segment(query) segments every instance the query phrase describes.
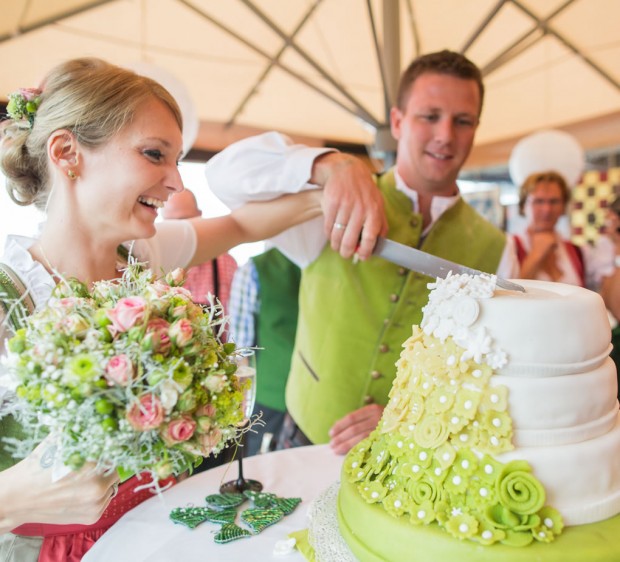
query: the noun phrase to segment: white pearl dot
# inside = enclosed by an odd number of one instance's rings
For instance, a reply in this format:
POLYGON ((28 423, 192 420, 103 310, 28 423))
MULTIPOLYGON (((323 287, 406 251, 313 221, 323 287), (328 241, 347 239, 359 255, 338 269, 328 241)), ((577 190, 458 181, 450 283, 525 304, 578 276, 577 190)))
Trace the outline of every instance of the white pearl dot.
POLYGON ((453 416, 451 419, 451 423, 456 424, 460 423, 459 422, 459 418, 457 416, 453 416))
POLYGON ((473 406, 473 402, 471 400, 467 400, 464 404, 464 408, 467 410, 471 409, 473 406))
POLYGON ((468 525, 464 523, 461 523, 459 526, 459 531, 462 533, 467 533, 469 529, 468 525))
POLYGON ((486 474, 492 474, 493 472, 493 466, 489 464, 488 464, 484 466, 484 470, 486 474))
POLYGON ((554 524, 552 519, 550 518, 545 518, 544 521, 545 526, 550 529, 554 527, 553 526, 554 524))
POLYGON ((470 437, 466 434, 460 434, 459 438, 461 442, 467 442, 469 438, 470 437))
POLYGON ((469 461, 466 459, 464 459, 461 463, 462 468, 464 469, 468 469, 469 467, 469 461))
POLYGON ((420 510, 419 512, 418 510, 417 517, 420 519, 424 519, 426 516, 426 512, 424 510, 420 510))
POLYGON ((472 372, 473 377, 477 378, 481 377, 482 374, 481 370, 477 369, 472 372))
POLYGON ((447 364, 450 366, 454 365, 456 361, 456 359, 454 355, 450 355, 447 360, 447 364))
POLYGON ((487 530, 486 530, 482 532, 482 538, 486 540, 490 540, 491 539, 493 535, 491 531, 487 530))
POLYGON ((455 475, 452 480, 452 481, 455 485, 459 485, 461 482, 461 477, 459 475, 455 475))
POLYGON ((442 472, 441 468, 437 467, 438 468, 435 468, 434 472, 436 476, 440 476, 442 473, 442 472))
POLYGON ((410 424, 408 427, 409 431, 413 431, 415 427, 415 425, 414 424, 410 424))
POLYGON ((396 500, 395 502, 394 500, 394 507, 399 508, 400 508, 402 504, 400 500, 396 500))
POLYGON ((447 452, 445 452, 442 457, 442 458, 444 461, 448 461, 450 458, 450 454, 447 452))
POLYGON ((419 459, 423 461, 427 459, 428 458, 428 454, 424 451, 422 451, 419 455, 419 459))
POLYGON ((363 476, 363 471, 360 471, 357 473, 357 477, 359 477, 363 476))
POLYGON ((479 492, 482 497, 487 497, 488 495, 488 490, 485 488, 481 488, 479 492))
POLYGON ((358 466, 358 462, 356 461, 352 463, 352 468, 356 468, 358 466))
POLYGON ((412 470, 414 473, 418 473, 421 469, 419 465, 418 466, 417 464, 412 466, 412 470))
POLYGON ((492 421, 493 426, 498 427, 502 426, 501 425, 501 420, 498 418, 494 418, 492 421))
POLYGON ((443 404, 447 402, 447 397, 444 395, 442 395, 441 397, 440 395, 439 401, 442 405, 443 404))
POLYGON ((499 402, 499 396, 496 394, 492 394, 490 398, 491 402, 495 403, 499 402))
POLYGON ((400 448, 404 447, 403 446, 403 442, 402 441, 398 441, 397 443, 397 447, 400 448))
POLYGON ((376 492, 372 492, 371 496, 374 500, 375 499, 379 496, 378 492, 374 491, 376 492))
POLYGON ((490 440, 492 445, 497 446, 499 443, 499 441, 497 437, 496 436, 492 436, 490 440))

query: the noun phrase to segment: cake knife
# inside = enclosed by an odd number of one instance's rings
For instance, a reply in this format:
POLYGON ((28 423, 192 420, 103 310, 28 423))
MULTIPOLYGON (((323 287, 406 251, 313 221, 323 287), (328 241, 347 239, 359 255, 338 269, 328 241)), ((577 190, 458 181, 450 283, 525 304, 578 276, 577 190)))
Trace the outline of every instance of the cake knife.
MULTIPOLYGON (((484 272, 464 266, 419 250, 379 236, 372 254, 398 265, 434 278, 445 278, 449 273, 458 274, 480 275, 484 272)), ((520 285, 497 276, 496 282, 497 286, 504 289, 525 292, 525 288, 520 285)))

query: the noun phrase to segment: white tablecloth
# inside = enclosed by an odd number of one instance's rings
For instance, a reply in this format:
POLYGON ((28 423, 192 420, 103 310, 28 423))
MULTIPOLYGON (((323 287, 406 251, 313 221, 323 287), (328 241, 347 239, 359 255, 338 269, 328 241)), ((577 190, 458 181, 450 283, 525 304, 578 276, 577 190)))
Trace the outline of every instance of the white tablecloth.
POLYGON ((217 493, 222 482, 237 478, 237 462, 195 475, 164 492, 161 497, 155 497, 141 504, 123 516, 94 546, 83 559, 84 562, 239 562, 278 560, 288 562, 298 562, 305 559, 297 552, 284 557, 272 555, 275 543, 286 538, 289 532, 307 528, 306 513, 312 501, 335 481, 339 479, 343 457, 335 455, 327 444, 275 452, 244 459, 244 476, 262 481, 265 491, 284 497, 301 497, 302 501, 294 512, 258 535, 225 544, 216 544, 213 539, 220 526, 206 522, 193 529, 172 522, 168 517, 172 508, 190 505, 204 505, 204 498, 210 494, 217 493))

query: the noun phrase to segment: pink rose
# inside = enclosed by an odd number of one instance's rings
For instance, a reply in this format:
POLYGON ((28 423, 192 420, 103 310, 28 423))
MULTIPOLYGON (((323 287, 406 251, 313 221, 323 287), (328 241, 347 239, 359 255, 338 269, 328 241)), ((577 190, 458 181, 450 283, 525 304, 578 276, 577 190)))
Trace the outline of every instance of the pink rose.
POLYGON ((193 439, 185 444, 185 449, 193 453, 206 457, 222 442, 222 434, 220 428, 215 428, 211 431, 204 434, 199 434, 193 439))
POLYGON ((212 403, 206 403, 208 404, 201 405, 196 411, 196 415, 199 416, 207 416, 213 418, 215 417, 216 412, 216 408, 214 404, 212 403))
POLYGON ((107 311, 107 315, 112 322, 112 327, 109 328, 113 336, 119 333, 127 331, 144 318, 146 310, 146 300, 141 297, 127 297, 119 299, 115 307, 107 311))
POLYGON ((170 327, 169 323, 162 318, 156 318, 148 321, 145 338, 142 343, 143 348, 152 350, 155 353, 159 353, 166 354, 169 350, 171 346, 171 340, 168 332, 170 327))
POLYGON ((27 101, 32 101, 34 100, 42 94, 41 90, 37 88, 19 88, 19 92, 26 100, 27 101))
POLYGON ((124 353, 113 357, 109 360, 106 369, 105 376, 110 385, 116 384, 122 386, 126 386, 133 377, 134 371, 134 367, 131 361, 124 353))
POLYGON ((186 278, 186 273, 184 269, 180 268, 176 268, 176 269, 168 273, 165 277, 166 282, 171 286, 177 286, 181 285, 185 282, 186 278))
POLYGON ((169 334, 173 342, 179 347, 183 347, 192 341, 193 334, 192 323, 187 319, 183 318, 173 324, 170 329, 169 334))
POLYGON ((68 311, 74 309, 77 305, 81 303, 83 299, 76 297, 65 297, 57 300, 58 307, 64 311, 68 311))
POLYGON ((126 416, 128 421, 133 428, 139 431, 145 431, 159 427, 163 421, 164 417, 164 410, 162 405, 158 398, 150 393, 141 397, 138 402, 134 403, 130 408, 126 416))
POLYGON ((181 304, 183 305, 178 305, 170 308, 169 313, 173 318, 183 318, 187 317, 187 305, 185 304, 181 304))
POLYGON ((167 444, 171 445, 189 440, 193 436, 197 423, 189 417, 183 415, 183 417, 175 419, 165 426, 161 432, 162 437, 167 444))

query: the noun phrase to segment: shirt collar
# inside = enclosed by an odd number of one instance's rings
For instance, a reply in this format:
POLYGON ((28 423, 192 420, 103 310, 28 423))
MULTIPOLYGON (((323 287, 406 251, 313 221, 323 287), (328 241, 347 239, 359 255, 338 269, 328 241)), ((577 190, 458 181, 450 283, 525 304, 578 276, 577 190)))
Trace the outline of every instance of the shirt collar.
MULTIPOLYGON (((444 196, 434 195, 431 204, 431 224, 428 225, 424 232, 426 234, 443 213, 456 204, 461 197, 458 192, 455 196, 444 196)), ((395 168, 394 171, 396 185, 396 189, 404 194, 411 200, 413 207, 413 212, 418 213, 419 211, 418 195, 416 191, 408 186, 406 184, 395 168)))

